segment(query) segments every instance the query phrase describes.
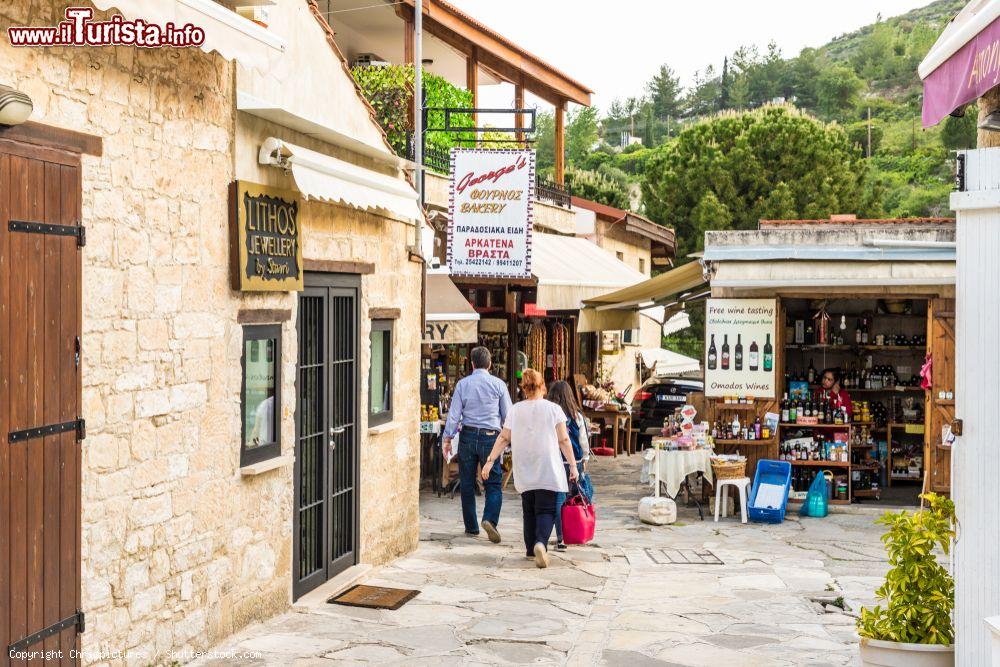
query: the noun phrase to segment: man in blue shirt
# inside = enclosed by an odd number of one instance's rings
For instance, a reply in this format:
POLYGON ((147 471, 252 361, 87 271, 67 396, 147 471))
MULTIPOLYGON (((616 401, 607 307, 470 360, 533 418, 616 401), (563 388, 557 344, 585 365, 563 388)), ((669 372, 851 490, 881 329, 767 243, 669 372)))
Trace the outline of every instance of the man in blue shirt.
MULTIPOLYGON (((458 382, 453 393, 444 433, 444 453, 446 460, 451 457, 452 439, 460 432, 458 454, 463 517, 466 534, 479 535, 475 494, 478 467, 485 463, 503 426, 512 403, 506 383, 490 374, 491 359, 489 351, 484 347, 476 347, 469 353, 474 372, 458 382)), ((502 502, 502 466, 495 465, 485 485, 485 502, 482 525, 492 543, 499 543, 501 538, 497 528, 502 502)))

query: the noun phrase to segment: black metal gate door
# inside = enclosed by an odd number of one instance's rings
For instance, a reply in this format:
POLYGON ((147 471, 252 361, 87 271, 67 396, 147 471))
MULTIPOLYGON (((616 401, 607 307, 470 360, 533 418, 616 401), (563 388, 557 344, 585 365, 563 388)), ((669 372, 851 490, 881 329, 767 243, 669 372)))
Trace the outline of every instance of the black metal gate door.
POLYGON ((325 274, 306 274, 306 287, 300 296, 298 320, 299 352, 297 383, 297 410, 295 544, 295 567, 293 595, 296 599, 357 562, 357 494, 358 458, 357 454, 358 326, 359 281, 357 277, 325 274))

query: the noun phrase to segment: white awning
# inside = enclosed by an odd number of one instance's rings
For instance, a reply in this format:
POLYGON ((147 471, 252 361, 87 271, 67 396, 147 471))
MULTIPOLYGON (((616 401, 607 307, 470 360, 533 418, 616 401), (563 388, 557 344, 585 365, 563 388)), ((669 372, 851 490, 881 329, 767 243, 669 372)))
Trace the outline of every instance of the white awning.
POLYGON ((436 273, 428 272, 426 287, 426 323, 422 342, 427 344, 440 343, 476 343, 478 339, 478 323, 481 317, 456 287, 446 272, 436 273))
POLYGON ((417 192, 404 180, 369 170, 331 156, 285 142, 272 136, 264 142, 259 153, 259 164, 276 166, 291 171, 299 191, 308 198, 342 204, 369 211, 396 216, 408 220, 415 220, 423 215, 419 205, 417 192))
POLYGON ((96 7, 101 10, 116 10, 129 20, 140 19, 148 23, 164 26, 168 23, 183 27, 190 24, 205 31, 205 38, 201 49, 206 52, 216 52, 227 60, 236 60, 245 66, 264 71, 269 69, 273 60, 281 56, 285 48, 285 41, 269 30, 241 16, 212 0, 93 0, 96 7))
POLYGON ((643 364, 648 368, 654 369, 656 375, 669 375, 701 371, 700 362, 696 359, 668 350, 660 348, 647 348, 639 351, 643 364))
POLYGON ((547 310, 579 310, 584 299, 639 283, 647 278, 644 274, 618 260, 613 254, 582 238, 534 232, 532 236, 532 273, 537 279, 537 308, 547 310))
POLYGON ((712 287, 766 287, 789 288, 797 287, 840 288, 863 286, 906 286, 955 285, 955 262, 843 262, 770 261, 766 262, 718 262, 716 272, 711 282, 712 287))

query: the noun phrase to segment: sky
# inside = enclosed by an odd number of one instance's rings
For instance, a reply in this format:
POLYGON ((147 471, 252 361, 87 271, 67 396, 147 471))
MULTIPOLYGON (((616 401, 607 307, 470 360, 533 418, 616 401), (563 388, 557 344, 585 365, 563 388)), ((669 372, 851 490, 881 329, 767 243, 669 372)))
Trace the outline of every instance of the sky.
MULTIPOLYGON (((680 75, 683 86, 690 85, 696 72, 713 63, 718 71, 725 57, 741 45, 755 45, 763 51, 771 40, 777 43, 785 57, 795 56, 805 46, 817 47, 838 36, 874 22, 879 14, 887 18, 929 4, 930 0, 839 0, 833 3, 819 0, 703 0, 695 2, 672 0, 448 0, 456 6, 596 92, 592 101, 605 109, 613 99, 642 94, 645 82, 666 62, 680 75)), ((491 86, 480 89, 480 105, 509 107, 514 93, 505 87, 491 86)))

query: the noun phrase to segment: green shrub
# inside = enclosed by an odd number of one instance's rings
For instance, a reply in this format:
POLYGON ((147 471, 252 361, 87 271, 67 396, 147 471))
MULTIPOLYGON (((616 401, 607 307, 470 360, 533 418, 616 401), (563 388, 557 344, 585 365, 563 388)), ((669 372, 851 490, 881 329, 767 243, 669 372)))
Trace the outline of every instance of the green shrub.
POLYGON ((947 556, 954 536, 955 512, 953 500, 929 492, 921 496, 928 504, 928 508, 915 512, 885 513, 877 522, 889 527, 882 539, 889 557, 890 568, 885 582, 875 595, 886 603, 886 607, 863 608, 857 626, 860 635, 871 639, 898 642, 941 645, 950 645, 955 639, 951 616, 954 605, 954 581, 945 567, 937 561, 934 550, 939 547, 947 556))

